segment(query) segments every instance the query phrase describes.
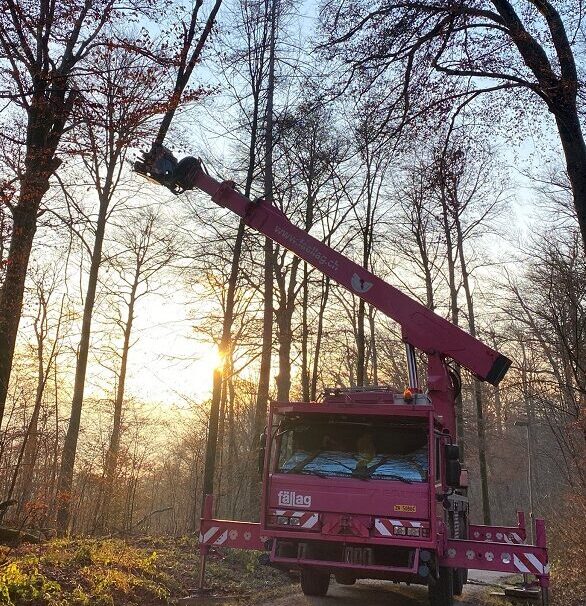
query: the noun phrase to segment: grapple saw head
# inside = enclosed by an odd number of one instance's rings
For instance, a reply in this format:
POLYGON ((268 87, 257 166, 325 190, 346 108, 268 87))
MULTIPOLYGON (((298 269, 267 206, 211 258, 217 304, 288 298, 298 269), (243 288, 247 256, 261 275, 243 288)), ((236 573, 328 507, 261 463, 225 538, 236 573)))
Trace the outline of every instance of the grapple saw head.
POLYGON ((133 167, 135 172, 166 187, 176 195, 194 188, 197 176, 202 169, 200 160, 193 157, 186 157, 178 161, 169 149, 160 144, 153 144, 149 152, 143 153, 142 157, 134 163, 133 167))

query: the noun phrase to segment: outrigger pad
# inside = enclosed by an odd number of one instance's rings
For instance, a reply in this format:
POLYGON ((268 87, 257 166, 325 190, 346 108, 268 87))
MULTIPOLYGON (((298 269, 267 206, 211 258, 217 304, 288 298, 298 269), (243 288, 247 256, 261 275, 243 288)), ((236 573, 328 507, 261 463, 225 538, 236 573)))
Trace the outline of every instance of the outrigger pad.
POLYGON ((169 149, 160 144, 153 144, 150 151, 143 154, 141 159, 136 161, 133 165, 135 172, 170 189, 174 194, 178 195, 195 187, 195 181, 198 174, 201 169, 201 164, 199 160, 193 157, 187 157, 178 162, 175 157, 169 149))

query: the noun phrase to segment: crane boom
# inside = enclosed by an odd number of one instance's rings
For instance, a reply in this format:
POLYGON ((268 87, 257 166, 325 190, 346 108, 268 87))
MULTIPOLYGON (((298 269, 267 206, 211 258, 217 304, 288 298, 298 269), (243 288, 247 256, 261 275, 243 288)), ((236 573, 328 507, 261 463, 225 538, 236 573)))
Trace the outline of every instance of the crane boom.
POLYGON ((200 161, 189 156, 178 163, 166 148, 159 148, 156 153, 146 154, 144 161, 135 163, 135 171, 152 178, 177 193, 190 189, 197 188, 209 195, 214 202, 243 218, 246 224, 284 247, 347 289, 378 309, 401 326, 403 341, 428 354, 450 358, 484 381, 497 385, 505 374, 511 363, 509 359, 426 307, 295 225, 277 208, 268 201, 261 199, 252 201, 236 190, 233 181, 220 182, 205 172, 200 161))

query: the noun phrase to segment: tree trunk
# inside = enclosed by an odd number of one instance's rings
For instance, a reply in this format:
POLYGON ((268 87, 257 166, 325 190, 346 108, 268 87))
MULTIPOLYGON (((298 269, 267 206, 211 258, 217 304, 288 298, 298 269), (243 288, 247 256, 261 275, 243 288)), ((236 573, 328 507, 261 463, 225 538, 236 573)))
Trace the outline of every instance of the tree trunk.
POLYGON ((130 294, 125 326, 120 368, 114 406, 114 413, 112 431, 108 450, 106 454, 103 503, 100 522, 103 528, 111 522, 112 512, 112 501, 115 475, 117 470, 120 445, 122 418, 122 412, 124 400, 126 378, 131 336, 134 317, 134 312, 141 269, 137 266, 130 294))
POLYGON ((47 83, 36 78, 33 84, 34 93, 27 111, 26 154, 24 162, 25 169, 20 181, 20 194, 16 205, 12 210, 13 225, 4 281, 0 290, 0 426, 3 418, 22 307, 26 275, 37 223, 37 218, 41 202, 49 187, 49 179, 62 162, 55 157, 55 152, 70 110, 70 106, 64 103, 67 86, 67 78, 56 78, 51 89, 47 93, 47 83))
MULTIPOLYGON (((485 525, 491 525, 491 516, 487 461, 486 457, 487 449, 482 388, 480 381, 474 377, 473 382, 474 399, 476 411, 477 423, 477 431, 479 454, 479 464, 481 484, 483 515, 483 521, 485 525)), ((468 316, 469 331, 473 338, 477 336, 474 305, 465 255, 464 251, 462 230, 459 216, 455 216, 455 222, 458 239, 458 247, 462 277, 462 283, 465 293, 468 316)))
MULTIPOLYGON (((202 511, 205 500, 205 495, 213 493, 219 418, 219 411, 223 386, 225 379, 220 369, 214 369, 211 404, 203 472, 201 507, 202 511)), ((244 221, 240 220, 234 246, 224 313, 219 349, 220 356, 230 355, 233 349, 232 338, 232 329, 234 318, 235 299, 239 267, 245 230, 244 221)), ((260 96, 263 79, 264 46, 257 63, 253 63, 254 74, 251 80, 253 105, 250 138, 248 153, 248 165, 244 193, 245 197, 250 197, 254 178, 256 163, 256 154, 260 108, 260 96)), ((198 495, 193 495, 196 500, 198 495)))
POLYGON ((70 509, 74 467, 79 433, 90 342, 92 318, 94 307, 99 270, 102 260, 102 251, 109 201, 109 196, 103 193, 100 196, 100 206, 92 255, 82 323, 82 327, 76 369, 70 419, 63 447, 58 483, 57 508, 57 525, 59 533, 66 534, 70 519, 70 509))
POLYGON ((318 318, 318 323, 316 335, 316 340, 313 358, 313 368, 311 380, 311 388, 310 399, 314 402, 317 398, 317 387, 319 363, 324 327, 324 315, 329 295, 330 285, 330 278, 326 276, 322 276, 322 295, 318 318))
POLYGON ((357 352, 356 361, 356 385, 359 387, 364 387, 366 380, 366 358, 365 354, 366 350, 365 333, 365 303, 363 299, 359 299, 357 318, 356 337, 357 352))
MULTIPOLYGON (((265 236, 264 243, 264 260, 263 275, 264 285, 263 294, 264 304, 261 359, 253 428, 252 459, 255 460, 259 444, 260 435, 266 423, 266 416, 269 393, 272 349, 273 315, 273 265, 274 261, 273 242, 265 236)), ((275 80, 275 58, 277 7, 278 0, 271 0, 271 17, 269 57, 265 130, 264 196, 266 204, 273 204, 273 104, 275 80)), ((253 515, 258 514, 260 493, 257 483, 260 479, 258 471, 253 468, 253 482, 250 495, 250 508, 253 515)))
MULTIPOLYGON (((448 282, 450 294, 450 318, 453 324, 459 326, 459 317, 458 294, 456 283, 456 262, 450 222, 448 211, 445 183, 440 182, 440 193, 442 208, 442 217, 444 230, 446 241, 446 252, 448 268, 448 282)), ((465 444, 464 415, 462 394, 461 391, 455 399, 456 411, 456 427, 461 461, 465 462, 465 444)), ((456 380, 461 384, 461 371, 459 365, 455 364, 454 371, 456 375, 456 380)), ((442 182, 445 177, 445 170, 444 161, 442 158, 440 168, 440 173, 439 177, 442 182)))
POLYGON ((586 249, 586 145, 577 112, 575 102, 571 102, 570 107, 565 107, 554 112, 556 122, 566 161, 568 176, 571 184, 576 212, 584 245, 586 249))
MULTIPOLYGON (((213 374, 212 395, 205 456, 201 508, 205 501, 205 495, 213 493, 219 418, 219 411, 224 378, 220 368, 215 368, 213 374)), ((228 356, 232 349, 232 328, 234 317, 235 298, 238 278, 238 271, 245 232, 245 221, 240 220, 235 240, 228 284, 221 336, 219 346, 220 357, 228 356)), ((248 166, 244 195, 250 197, 256 161, 256 152, 259 106, 259 98, 258 91, 253 91, 254 99, 253 118, 251 127, 248 166)))
MULTIPOLYGON (((62 297, 60 313, 51 350, 45 368, 44 355, 44 347, 46 335, 44 328, 48 312, 48 300, 40 301, 41 311, 37 319, 39 326, 35 328, 37 339, 37 357, 38 375, 34 409, 29 424, 22 446, 23 452, 22 466, 24 471, 17 512, 20 515, 30 495, 32 485, 33 473, 38 450, 38 422, 46 384, 56 359, 57 344, 59 340, 65 297, 62 297)), ((14 480, 16 482, 17 467, 14 480)))
POLYGON ((372 361, 372 381, 374 386, 378 386, 378 350, 376 338, 376 326, 375 309, 370 305, 368 315, 370 332, 371 346, 370 348, 371 352, 370 356, 372 361))
POLYGON ((8 256, 6 262, 6 272, 4 281, 0 290, 0 425, 3 418, 12 366, 17 334, 21 315, 26 275, 33 241, 36 230, 37 215, 41 200, 49 187, 48 178, 39 177, 33 173, 33 169, 29 168, 22 181, 22 189, 19 201, 13 212, 13 227, 8 256))
POLYGON ((278 330, 278 340, 279 372, 276 378, 277 388, 277 400, 283 402, 289 400, 291 385, 291 351, 293 339, 292 321, 296 297, 297 276, 300 260, 298 257, 294 257, 291 263, 289 274, 289 281, 286 286, 285 271, 278 279, 279 289, 281 301, 280 307, 276 314, 278 330))
POLYGON ((302 400, 306 402, 310 400, 310 382, 309 359, 309 332, 308 317, 309 295, 309 275, 308 264, 304 261, 303 266, 302 301, 302 315, 301 338, 301 376, 302 400))

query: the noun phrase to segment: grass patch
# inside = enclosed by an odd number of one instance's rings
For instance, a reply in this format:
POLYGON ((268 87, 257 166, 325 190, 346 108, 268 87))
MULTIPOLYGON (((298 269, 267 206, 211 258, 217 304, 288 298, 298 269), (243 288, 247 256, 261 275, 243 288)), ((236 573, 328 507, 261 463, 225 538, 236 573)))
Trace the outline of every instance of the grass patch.
MULTIPOLYGON (((168 539, 143 538, 134 540, 111 539, 99 539, 54 540, 42 545, 20 547, 9 554, 9 558, 0 569, 0 606, 155 606, 175 603, 175 598, 187 596, 190 589, 196 586, 199 568, 199 559, 196 540, 189 538, 168 539)), ((289 582, 286 576, 272 569, 258 564, 258 552, 241 552, 229 550, 221 554, 212 554, 208 560, 206 580, 216 593, 244 595, 241 604, 256 603, 260 598, 283 593, 289 582)))

